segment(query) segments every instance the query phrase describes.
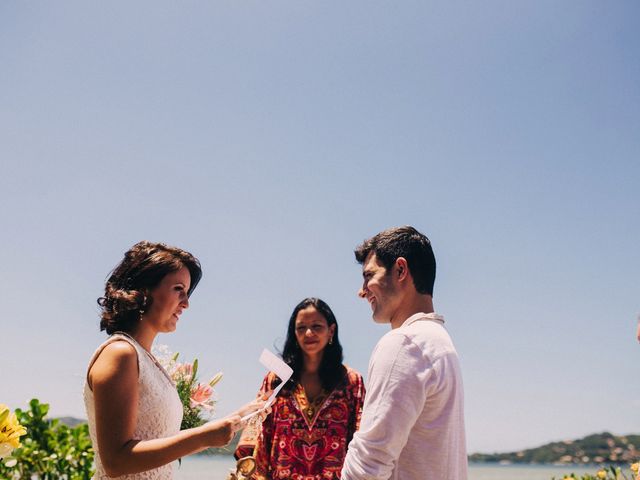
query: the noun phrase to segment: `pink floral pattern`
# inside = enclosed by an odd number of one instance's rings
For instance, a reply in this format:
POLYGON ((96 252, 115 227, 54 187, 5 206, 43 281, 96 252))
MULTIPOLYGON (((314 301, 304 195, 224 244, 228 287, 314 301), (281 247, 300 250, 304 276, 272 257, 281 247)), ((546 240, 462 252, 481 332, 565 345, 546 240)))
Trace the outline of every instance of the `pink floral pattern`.
MULTIPOLYGON (((257 480, 278 479, 307 480, 322 480, 339 479, 348 444, 359 426, 365 392, 364 384, 361 375, 348 367, 346 382, 340 385, 329 394, 312 419, 307 418, 303 412, 307 403, 303 388, 299 384, 291 391, 283 389, 272 407, 272 412, 263 423, 261 431, 252 431, 249 427, 243 433, 236 451, 236 458, 255 454, 258 469, 252 477, 257 480)), ((261 392, 271 390, 277 378, 270 372, 263 381, 261 392)))

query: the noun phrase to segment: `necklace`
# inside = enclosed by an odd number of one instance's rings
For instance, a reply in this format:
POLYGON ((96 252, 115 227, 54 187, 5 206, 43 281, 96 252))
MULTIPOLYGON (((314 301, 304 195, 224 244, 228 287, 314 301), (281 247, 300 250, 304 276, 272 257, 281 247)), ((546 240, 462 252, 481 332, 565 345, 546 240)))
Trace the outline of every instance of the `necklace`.
POLYGON ((312 400, 307 399, 308 403, 305 412, 309 419, 313 419, 314 415, 324 401, 326 397, 325 393, 321 393, 312 400))

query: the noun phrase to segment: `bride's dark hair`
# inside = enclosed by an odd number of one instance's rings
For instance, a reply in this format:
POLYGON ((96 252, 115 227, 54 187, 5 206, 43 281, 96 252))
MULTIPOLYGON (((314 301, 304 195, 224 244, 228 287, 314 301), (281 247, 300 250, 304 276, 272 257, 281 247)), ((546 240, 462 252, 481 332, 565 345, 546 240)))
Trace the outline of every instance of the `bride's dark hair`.
POLYGON ((191 279, 189 297, 202 277, 202 272, 199 260, 190 253, 178 248, 159 243, 140 241, 125 253, 124 258, 112 271, 106 283, 104 296, 97 299, 101 309, 100 331, 105 330, 109 334, 119 331, 129 332, 133 330, 140 317, 151 305, 152 299, 149 294, 152 289, 158 285, 167 274, 175 272, 185 267, 189 270, 191 279))

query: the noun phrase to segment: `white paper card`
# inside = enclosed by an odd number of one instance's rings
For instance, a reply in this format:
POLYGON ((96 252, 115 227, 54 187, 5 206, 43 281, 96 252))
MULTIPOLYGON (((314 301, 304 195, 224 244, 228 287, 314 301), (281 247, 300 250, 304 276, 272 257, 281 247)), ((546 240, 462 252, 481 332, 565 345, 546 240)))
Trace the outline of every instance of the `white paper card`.
POLYGON ((259 359, 260 363, 266 368, 274 373, 282 380, 282 384, 286 383, 293 374, 292 368, 281 359, 277 356, 265 348, 262 352, 259 359))
POLYGON ((248 415, 240 419, 244 422, 258 414, 270 406, 274 402, 277 395, 281 389, 290 378, 292 376, 293 372, 292 368, 281 359, 267 349, 264 348, 259 358, 260 363, 266 368, 271 371, 279 377, 282 382, 276 387, 267 401, 264 408, 248 415))

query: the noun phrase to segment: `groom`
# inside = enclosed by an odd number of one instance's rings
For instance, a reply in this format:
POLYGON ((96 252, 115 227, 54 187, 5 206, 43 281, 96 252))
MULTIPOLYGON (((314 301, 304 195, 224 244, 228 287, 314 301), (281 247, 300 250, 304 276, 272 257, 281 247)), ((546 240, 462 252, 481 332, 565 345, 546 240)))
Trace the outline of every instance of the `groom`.
POLYGON ((355 250, 356 259, 363 267, 364 283, 358 294, 369 302, 375 322, 391 324, 391 330, 382 337, 373 351, 369 365, 367 393, 360 426, 349 446, 341 476, 342 480, 399 479, 467 480, 467 464, 463 409, 463 388, 457 353, 444 325, 444 318, 434 312, 432 297, 436 265, 429 239, 411 226, 387 229, 366 241, 355 250))

